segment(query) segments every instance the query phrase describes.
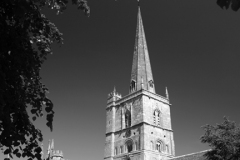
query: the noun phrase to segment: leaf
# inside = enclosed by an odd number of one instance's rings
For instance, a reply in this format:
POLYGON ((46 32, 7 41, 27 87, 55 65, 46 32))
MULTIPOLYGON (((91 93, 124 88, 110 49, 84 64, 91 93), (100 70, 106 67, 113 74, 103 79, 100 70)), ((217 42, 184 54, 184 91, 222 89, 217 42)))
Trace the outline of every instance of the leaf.
POLYGON ((4 152, 5 155, 9 154, 11 151, 10 149, 6 149, 4 152))
POLYGON ((49 122, 46 123, 47 125, 51 130, 51 132, 53 128, 52 124, 53 120, 53 116, 55 115, 51 114, 48 114, 47 117, 47 121, 49 122))
POLYGON ((32 119, 34 122, 36 120, 36 116, 33 116, 32 119))
POLYGON ((50 129, 52 132, 53 128, 52 123, 48 122, 46 124, 50 129))
POLYGON ((231 4, 231 9, 234 11, 238 11, 240 7, 240 1, 238 0, 217 0, 217 3, 223 10, 224 6, 227 10, 231 4))
POLYGON ((230 0, 217 0, 217 3, 223 10, 224 6, 227 10, 228 9, 230 4, 230 0))
POLYGON ((51 112, 52 110, 52 108, 50 107, 46 107, 45 110, 47 113, 51 112))
POLYGON ((22 156, 23 158, 26 157, 26 153, 23 153, 22 156))
POLYGON ((31 113, 34 114, 37 112, 37 109, 31 109, 31 113))
POLYGON ((238 0, 232 0, 232 5, 231 6, 232 10, 237 11, 239 10, 240 6, 240 1, 238 0))
POLYGON ((20 150, 16 149, 13 151, 13 154, 19 153, 17 152, 20 150))
POLYGON ((37 153, 39 153, 43 150, 39 147, 38 147, 33 150, 37 153))
POLYGON ((223 123, 219 124, 214 125, 216 126, 208 125, 202 126, 205 131, 204 135, 200 137, 201 142, 204 143, 208 143, 209 145, 212 149, 205 154, 205 156, 209 159, 236 159, 233 157, 239 157, 240 155, 239 151, 240 143, 239 139, 240 135, 240 130, 239 126, 236 125, 235 122, 231 121, 226 117, 222 118, 224 119, 223 123))
POLYGON ((20 155, 22 154, 18 153, 15 155, 19 158, 22 156, 20 155))

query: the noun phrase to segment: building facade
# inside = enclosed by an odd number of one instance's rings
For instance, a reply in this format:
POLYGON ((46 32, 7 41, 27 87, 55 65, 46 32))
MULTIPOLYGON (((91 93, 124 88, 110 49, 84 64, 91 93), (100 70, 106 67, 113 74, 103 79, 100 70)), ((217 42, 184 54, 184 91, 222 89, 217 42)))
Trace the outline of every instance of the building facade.
POLYGON ((114 90, 108 96, 106 111, 106 134, 104 160, 161 160, 173 158, 175 154, 175 150, 174 139, 171 122, 170 107, 169 98, 167 90, 165 96, 161 96, 155 93, 155 87, 147 46, 144 30, 141 14, 140 7, 138 6, 137 26, 136 31, 136 36, 133 57, 132 69, 130 81, 129 94, 123 97, 114 90))

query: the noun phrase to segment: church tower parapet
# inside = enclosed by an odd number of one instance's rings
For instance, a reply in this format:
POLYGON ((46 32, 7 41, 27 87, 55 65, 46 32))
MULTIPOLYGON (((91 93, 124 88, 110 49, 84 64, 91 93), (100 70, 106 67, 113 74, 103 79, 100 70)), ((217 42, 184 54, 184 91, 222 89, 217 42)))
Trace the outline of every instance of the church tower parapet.
POLYGON ((58 150, 54 151, 53 152, 52 159, 55 160, 63 160, 63 152, 58 150))
POLYGON ((122 98, 122 95, 117 92, 116 91, 115 86, 114 89, 111 93, 108 94, 107 103, 107 107, 111 106, 111 105, 115 104, 116 101, 122 98))

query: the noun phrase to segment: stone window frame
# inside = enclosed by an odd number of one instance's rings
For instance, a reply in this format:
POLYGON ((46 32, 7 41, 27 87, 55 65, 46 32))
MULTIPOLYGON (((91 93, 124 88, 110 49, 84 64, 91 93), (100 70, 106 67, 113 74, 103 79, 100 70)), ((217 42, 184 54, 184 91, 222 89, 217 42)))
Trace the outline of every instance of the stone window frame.
POLYGON ((125 144, 125 153, 129 153, 133 151, 134 150, 133 146, 134 148, 134 143, 132 139, 127 139, 124 144, 125 144), (128 145, 131 144, 131 151, 130 148, 128 148, 128 145), (130 151, 129 152, 129 150, 130 150, 130 151))
POLYGON ((159 109, 155 109, 153 113, 153 124, 157 126, 162 126, 162 113, 159 109))
POLYGON ((135 141, 134 145, 135 143, 135 150, 139 150, 138 143, 138 141, 135 141))
POLYGON ((123 154, 124 152, 124 146, 122 146, 124 145, 120 146, 120 154, 123 154))
POLYGON ((132 118, 132 110, 133 106, 132 102, 128 102, 130 103, 121 103, 121 109, 122 107, 121 112, 121 128, 124 129, 128 128, 132 126, 132 121, 133 123, 132 118), (128 121, 129 119, 128 123, 129 122, 127 125, 126 121, 126 113, 128 112, 130 117, 129 117, 128 121))
POLYGON ((154 87, 154 83, 153 80, 149 80, 148 82, 150 87, 153 88, 154 87))
POLYGON ((136 81, 132 79, 130 85, 130 92, 131 92, 135 91, 137 86, 136 85, 136 81))
POLYGON ((164 152, 165 150, 165 145, 164 141, 163 141, 160 139, 159 138, 156 142, 156 150, 159 152, 164 152))
POLYGON ((114 154, 115 156, 118 155, 118 148, 116 146, 114 149, 114 154))
POLYGON ((151 139, 150 144, 150 146, 151 150, 155 150, 155 147, 153 146, 155 146, 153 141, 151 139))
POLYGON ((132 120, 131 110, 126 109, 125 114, 124 112, 125 122, 125 128, 127 128, 131 127, 131 120, 132 122, 131 118, 132 120))
POLYGON ((167 145, 166 143, 165 148, 166 153, 170 154, 170 151, 168 143, 167 145))

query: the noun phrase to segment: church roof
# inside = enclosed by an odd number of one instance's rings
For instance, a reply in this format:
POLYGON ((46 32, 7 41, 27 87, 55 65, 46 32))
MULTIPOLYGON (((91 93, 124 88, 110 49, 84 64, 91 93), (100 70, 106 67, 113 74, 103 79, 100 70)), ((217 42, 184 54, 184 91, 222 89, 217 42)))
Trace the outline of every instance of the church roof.
POLYGON ((198 152, 189 154, 176 157, 168 159, 171 160, 206 160, 206 157, 203 155, 209 150, 205 150, 205 151, 198 152))
POLYGON ((141 89, 144 89, 152 92, 155 93, 155 88, 153 78, 150 61, 148 51, 144 29, 141 15, 140 6, 138 6, 138 15, 137 22, 136 35, 134 51, 133 57, 132 70, 130 84, 130 93, 141 89))

